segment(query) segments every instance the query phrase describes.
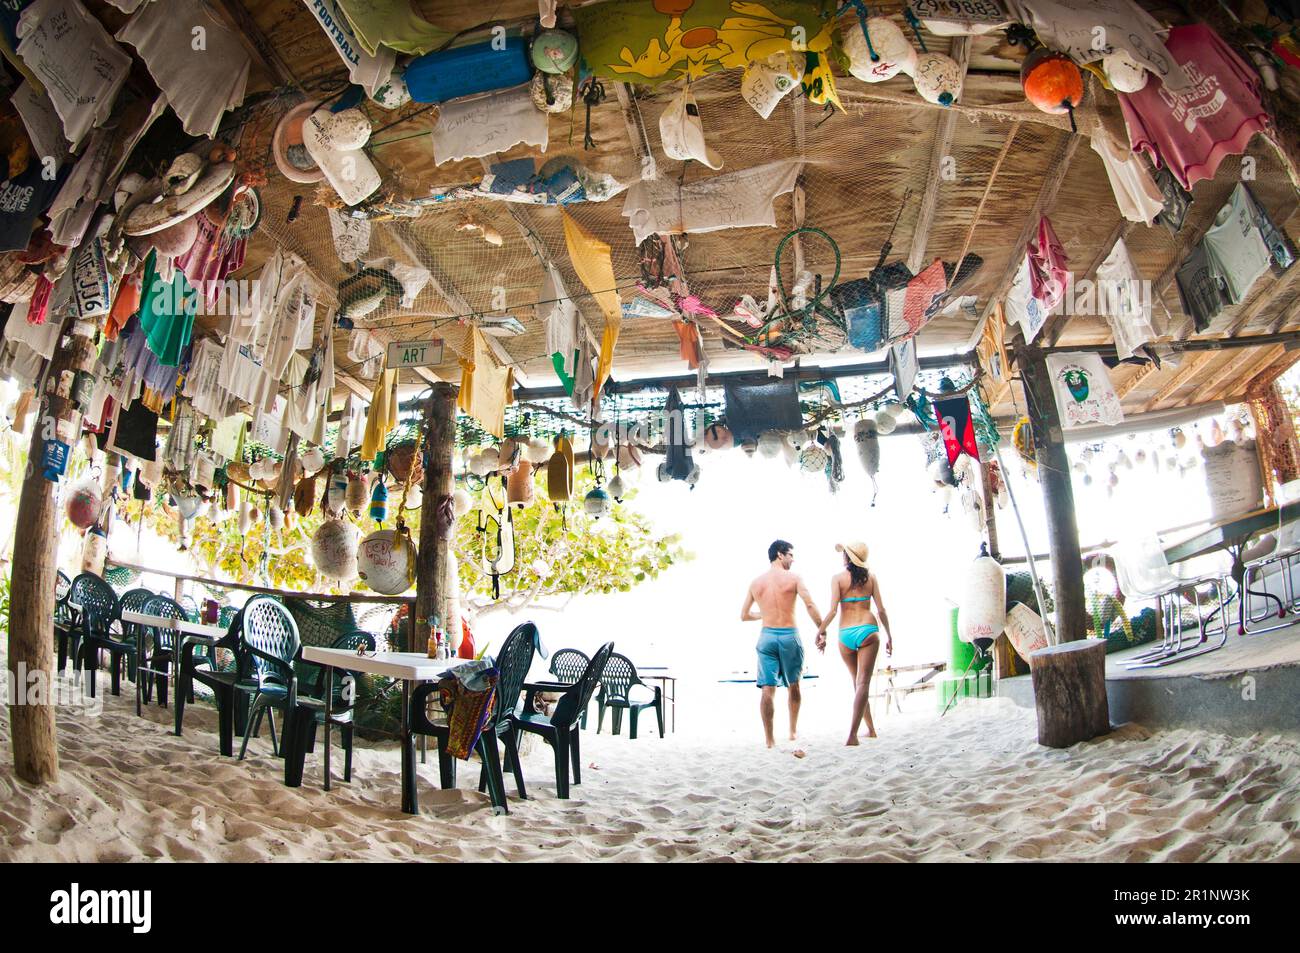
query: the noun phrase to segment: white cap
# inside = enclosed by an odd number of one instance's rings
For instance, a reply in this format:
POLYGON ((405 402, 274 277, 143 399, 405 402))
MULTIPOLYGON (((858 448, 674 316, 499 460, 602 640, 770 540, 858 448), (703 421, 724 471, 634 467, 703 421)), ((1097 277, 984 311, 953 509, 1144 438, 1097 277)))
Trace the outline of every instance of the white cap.
POLYGON ((381 179, 367 155, 361 149, 370 137, 370 124, 364 113, 355 108, 343 110, 337 114, 318 108, 303 124, 303 140, 308 153, 318 165, 331 185, 348 206, 356 205, 375 192, 381 186, 381 179))
POLYGON ((769 118, 779 101, 792 90, 799 86, 804 72, 803 59, 787 51, 779 51, 766 59, 750 63, 745 69, 741 87, 743 97, 763 119, 769 118))
POLYGON ((680 160, 696 160, 714 170, 722 168, 723 160, 715 151, 706 145, 701 121, 695 100, 688 89, 683 89, 669 104, 660 118, 660 128, 661 140, 665 154, 670 158, 680 160))

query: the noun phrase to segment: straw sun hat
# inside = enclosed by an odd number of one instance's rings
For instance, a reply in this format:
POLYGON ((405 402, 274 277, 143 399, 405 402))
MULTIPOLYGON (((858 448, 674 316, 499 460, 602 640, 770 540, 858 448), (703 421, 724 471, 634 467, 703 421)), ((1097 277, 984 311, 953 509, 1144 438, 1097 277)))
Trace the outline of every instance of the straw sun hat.
POLYGON ((836 550, 844 553, 853 564, 863 569, 867 569, 868 547, 864 542, 859 541, 836 544, 836 550))

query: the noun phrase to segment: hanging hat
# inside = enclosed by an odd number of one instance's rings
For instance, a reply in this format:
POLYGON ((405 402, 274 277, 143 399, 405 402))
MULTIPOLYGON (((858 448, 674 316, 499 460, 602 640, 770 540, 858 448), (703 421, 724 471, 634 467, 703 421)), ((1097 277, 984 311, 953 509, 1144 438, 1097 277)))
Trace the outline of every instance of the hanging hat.
POLYGON ((324 173, 306 148, 304 137, 304 124, 307 118, 313 114, 320 105, 319 101, 312 100, 300 104, 289 110, 280 120, 275 129, 272 140, 272 150, 277 168, 290 181, 301 184, 312 184, 324 179, 324 173))
POLYGON ((555 450, 547 464, 547 496, 553 502, 567 502, 571 497, 573 491, 574 473, 574 456, 572 446, 567 437, 559 436, 555 442, 555 450))
POLYGON ((661 140, 665 155, 672 159, 698 161, 712 169, 720 169, 723 164, 722 158, 712 149, 707 146, 697 104, 688 88, 683 88, 670 102, 660 117, 661 140))
POLYGON ((752 62, 745 69, 741 86, 743 99, 764 119, 769 118, 779 101, 792 90, 799 87, 804 71, 804 57, 789 51, 779 51, 763 60, 752 62))
POLYGON ((845 554, 849 560, 856 566, 863 569, 868 568, 867 562, 868 558, 868 548, 865 542, 857 541, 836 544, 836 550, 845 554))
POLYGON ((530 49, 531 60, 535 68, 541 72, 551 74, 561 74, 566 72, 576 63, 578 56, 578 42, 573 35, 563 30, 549 29, 538 33, 533 40, 530 49))
POLYGON ((842 23, 842 47, 849 61, 849 72, 855 77, 866 82, 874 83, 889 80, 901 72, 913 74, 919 56, 900 28, 888 17, 872 17, 863 22, 855 17, 842 23))
POLYGON ((368 142, 371 131, 370 121, 361 110, 354 108, 331 114, 327 109, 318 109, 307 118, 303 125, 303 139, 308 152, 320 168, 326 179, 348 206, 356 205, 378 190, 381 184, 381 179, 373 164, 361 148, 368 142))

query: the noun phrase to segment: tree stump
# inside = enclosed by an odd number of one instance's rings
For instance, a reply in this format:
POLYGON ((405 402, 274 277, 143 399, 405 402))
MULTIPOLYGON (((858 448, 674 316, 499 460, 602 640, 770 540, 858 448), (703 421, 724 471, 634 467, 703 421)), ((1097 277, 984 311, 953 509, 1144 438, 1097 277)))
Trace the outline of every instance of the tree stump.
POLYGON ((1043 648, 1031 654, 1030 661, 1038 725, 1038 740, 1041 745, 1062 748, 1110 732, 1108 701, 1105 684, 1105 643, 1099 640, 1077 640, 1043 648))

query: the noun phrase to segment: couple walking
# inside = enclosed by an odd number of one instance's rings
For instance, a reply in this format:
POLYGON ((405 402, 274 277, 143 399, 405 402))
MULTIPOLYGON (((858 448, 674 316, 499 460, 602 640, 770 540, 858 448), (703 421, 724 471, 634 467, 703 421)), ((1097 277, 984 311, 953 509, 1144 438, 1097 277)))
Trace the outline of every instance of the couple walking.
POLYGON ((774 747, 774 712, 775 688, 787 686, 791 741, 795 738, 801 695, 799 680, 803 669, 803 646, 795 625, 794 613, 796 596, 802 600, 817 629, 815 643, 819 651, 825 651, 827 629, 840 613, 838 648, 855 684, 851 727, 846 745, 857 745, 859 725, 864 722, 869 737, 876 737, 868 700, 870 682, 880 645, 879 630, 884 627, 886 654, 893 655, 887 615, 876 578, 867 568, 867 544, 860 542, 837 544, 836 550, 843 553, 845 571, 834 576, 831 585, 831 605, 823 619, 802 579, 790 570, 794 557, 793 544, 778 539, 768 547, 769 570, 751 582, 741 614, 742 621, 761 621, 763 626, 757 646, 758 658, 757 684, 761 691, 760 710, 768 747, 774 747))

